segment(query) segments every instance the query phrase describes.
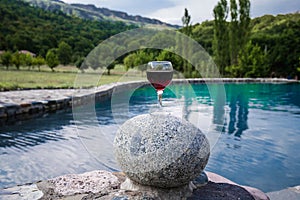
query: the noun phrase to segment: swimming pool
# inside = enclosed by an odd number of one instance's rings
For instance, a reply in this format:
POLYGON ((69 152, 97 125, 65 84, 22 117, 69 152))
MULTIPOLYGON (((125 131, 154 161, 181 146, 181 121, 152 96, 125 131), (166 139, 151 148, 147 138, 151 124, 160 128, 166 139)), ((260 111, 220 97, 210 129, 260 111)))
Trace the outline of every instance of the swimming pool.
MULTIPOLYGON (((183 117, 198 126, 209 138, 212 145, 211 155, 206 170, 217 173, 240 184, 256 187, 266 192, 278 190, 291 186, 300 185, 300 171, 300 84, 225 84, 226 95, 224 101, 219 101, 218 95, 218 85, 211 83, 208 88, 205 84, 194 84, 188 89, 186 85, 176 84, 172 85, 164 92, 164 99, 165 111, 183 117)), ((83 117, 80 121, 74 120, 71 109, 52 114, 47 114, 38 118, 0 127, 0 188, 26 183, 49 178, 68 173, 79 173, 97 169, 112 170, 119 170, 113 157, 112 142, 116 131, 123 121, 137 115, 151 112, 156 109, 156 92, 150 87, 146 86, 131 92, 125 91, 118 94, 116 102, 112 105, 110 101, 96 102, 96 118, 92 118, 92 113, 83 106, 76 109, 83 117), (126 114, 117 112, 127 106, 129 110, 126 114)))

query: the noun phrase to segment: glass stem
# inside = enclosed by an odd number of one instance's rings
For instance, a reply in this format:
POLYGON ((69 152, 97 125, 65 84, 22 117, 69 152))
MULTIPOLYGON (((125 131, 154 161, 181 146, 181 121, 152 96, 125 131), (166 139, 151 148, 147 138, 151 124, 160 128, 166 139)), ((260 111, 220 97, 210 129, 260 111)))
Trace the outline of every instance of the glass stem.
POLYGON ((157 91, 159 105, 162 107, 162 98, 163 90, 161 90, 157 91))

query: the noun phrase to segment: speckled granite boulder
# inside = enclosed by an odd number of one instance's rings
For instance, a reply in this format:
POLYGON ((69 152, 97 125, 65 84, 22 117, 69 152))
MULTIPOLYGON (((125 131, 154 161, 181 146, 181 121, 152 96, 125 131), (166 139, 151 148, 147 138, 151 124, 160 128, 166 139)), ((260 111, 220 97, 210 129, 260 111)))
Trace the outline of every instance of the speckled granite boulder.
POLYGON ((195 178, 200 175, 207 163, 210 152, 209 144, 207 139, 201 131, 189 122, 167 114, 152 113, 135 117, 125 122, 119 129, 115 138, 114 145, 115 155, 118 162, 124 173, 132 180, 143 185, 166 188, 175 187, 186 185, 195 178))

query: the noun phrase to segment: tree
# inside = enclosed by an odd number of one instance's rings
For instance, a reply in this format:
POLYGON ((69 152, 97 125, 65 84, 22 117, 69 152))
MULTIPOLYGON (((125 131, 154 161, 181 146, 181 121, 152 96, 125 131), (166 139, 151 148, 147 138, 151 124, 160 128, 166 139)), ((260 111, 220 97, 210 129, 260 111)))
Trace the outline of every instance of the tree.
POLYGON ((248 42, 249 41, 250 29, 250 25, 249 27, 250 21, 250 9, 251 3, 250 5, 250 0, 239 0, 239 28, 238 26, 239 33, 238 38, 239 36, 239 46, 243 51, 243 49, 248 42))
POLYGON ((32 65, 35 66, 37 66, 39 71, 40 71, 40 66, 44 65, 46 62, 44 58, 40 56, 36 57, 34 57, 32 61, 32 65))
POLYGON ((162 50, 164 51, 161 51, 157 58, 157 60, 162 61, 170 61, 172 64, 174 69, 178 71, 181 71, 181 68, 183 64, 183 60, 179 55, 175 54, 170 51, 166 50, 162 50))
POLYGON ((57 51, 57 54, 59 62, 63 65, 66 65, 70 63, 72 59, 72 51, 71 46, 67 44, 67 43, 63 41, 64 42, 59 43, 57 51))
POLYGON ((184 34, 185 34, 189 36, 191 35, 192 31, 191 20, 191 16, 188 11, 186 7, 184 11, 184 16, 182 18, 183 29, 182 29, 184 34))
POLYGON ((230 59, 228 48, 229 46, 229 39, 227 25, 226 18, 227 20, 228 10, 227 1, 225 0, 221 0, 215 7, 213 11, 214 15, 214 36, 213 47, 215 58, 216 63, 219 67, 220 73, 224 75, 224 71, 225 67, 229 65, 230 59))
POLYGON ((10 51, 6 51, 0 55, 1 64, 5 66, 8 71, 9 66, 12 64, 12 53, 10 51))
POLYGON ((107 75, 108 75, 112 74, 110 72, 113 68, 114 70, 115 65, 114 61, 112 64, 110 64, 106 67, 107 71, 107 75))
POLYGON ((29 54, 24 54, 24 65, 28 67, 28 70, 30 70, 30 69, 33 64, 33 57, 29 54))
POLYGON ((248 0, 238 0, 239 4, 239 10, 236 0, 230 0, 230 10, 231 20, 229 28, 230 53, 231 65, 237 65, 238 63, 238 55, 241 53, 240 50, 244 51, 243 50, 249 39, 249 35, 250 31, 249 27, 250 21, 250 1, 248 0))
POLYGON ((150 51, 151 52, 147 52, 147 49, 143 50, 138 50, 138 51, 131 54, 130 54, 124 58, 124 63, 127 70, 130 68, 137 67, 142 72, 142 76, 143 76, 143 72, 146 71, 147 67, 147 63, 153 60, 154 58, 154 54, 150 51))
POLYGON ((54 72, 54 68, 58 66, 59 65, 59 61, 57 53, 57 49, 53 48, 54 49, 51 49, 47 52, 46 57, 46 62, 49 67, 50 67, 53 72, 54 72))
MULTIPOLYGON (((300 71, 300 67, 297 67, 298 74, 300 71)), ((299 62, 298 66, 300 66, 300 56, 299 58, 299 62)))
POLYGON ((244 74, 241 75, 244 77, 264 77, 268 76, 268 70, 266 64, 266 57, 262 49, 256 44, 257 45, 252 44, 252 41, 250 41, 245 45, 244 50, 241 51, 239 57, 239 65, 243 70, 244 74))
POLYGON ((127 71, 131 68, 133 68, 135 65, 135 60, 137 56, 135 53, 132 53, 130 54, 124 58, 124 64, 127 71))
POLYGON ((153 54, 150 51, 150 53, 145 50, 140 50, 135 53, 136 55, 135 59, 134 60, 134 65, 135 67, 136 65, 141 72, 143 77, 143 72, 146 71, 147 67, 147 63, 153 60, 154 58, 153 54))
POLYGON ((240 51, 238 59, 238 65, 234 65, 227 68, 225 69, 234 77, 264 77, 268 76, 269 69, 267 68, 266 61, 266 56, 262 49, 256 44, 254 45, 250 40, 246 45, 244 49, 240 51))
POLYGON ((230 0, 230 9, 231 21, 229 27, 229 42, 230 42, 229 46, 230 52, 230 64, 233 65, 237 65, 238 63, 238 59, 239 47, 238 43, 239 37, 239 27, 238 14, 238 10, 236 0, 230 0))
POLYGON ((14 67, 16 67, 18 71, 20 69, 20 65, 21 66, 25 64, 26 55, 24 54, 18 52, 20 51, 16 51, 16 52, 12 54, 12 64, 16 66, 14 67))
POLYGON ((143 72, 147 70, 147 63, 153 60, 154 60, 154 56, 153 53, 149 52, 151 53, 146 53, 145 51, 141 50, 139 51, 138 51, 137 55, 138 59, 136 60, 135 61, 135 65, 138 66, 139 70, 142 72, 142 76, 143 76, 143 72))
POLYGON ((237 0, 230 0, 230 8, 231 22, 226 22, 228 12, 227 1, 225 0, 220 0, 214 9, 215 26, 214 27, 214 43, 213 43, 215 58, 216 62, 220 69, 220 73, 224 75, 224 69, 227 67, 227 71, 232 71, 228 69, 229 64, 235 69, 238 64, 238 57, 243 54, 244 48, 249 40, 250 28, 250 0, 238 0, 239 4, 237 4, 237 0))
MULTIPOLYGON (((189 14, 187 9, 185 7, 184 16, 182 17, 183 29, 183 33, 187 35, 187 36, 191 36, 192 34, 191 16, 189 14)), ((192 71, 192 67, 190 63, 189 63, 184 59, 182 63, 183 67, 183 72, 185 77, 191 77, 192 71)), ((181 49, 181 53, 182 52, 187 56, 191 53, 191 49, 187 48, 182 51, 181 49)))
POLYGON ((84 69, 88 68, 86 67, 88 66, 84 65, 83 64, 85 60, 85 58, 84 57, 81 57, 77 58, 77 59, 75 63, 76 67, 81 70, 82 73, 84 73, 84 69))
POLYGON ((193 39, 197 41, 207 52, 208 53, 211 55, 213 54, 212 46, 214 31, 214 21, 205 21, 200 24, 196 24, 193 28, 192 33, 193 39))

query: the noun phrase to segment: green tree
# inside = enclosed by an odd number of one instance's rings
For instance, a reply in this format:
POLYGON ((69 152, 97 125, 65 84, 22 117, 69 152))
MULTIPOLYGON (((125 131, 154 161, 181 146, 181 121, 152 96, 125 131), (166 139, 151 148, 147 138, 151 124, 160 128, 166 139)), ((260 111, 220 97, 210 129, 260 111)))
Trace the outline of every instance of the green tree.
POLYGON ((205 21, 200 24, 195 24, 197 25, 193 26, 192 35, 193 39, 197 41, 211 56, 213 53, 212 46, 214 31, 214 21, 205 21))
MULTIPOLYGON (((186 7, 184 11, 184 16, 182 17, 182 21, 183 27, 182 32, 188 36, 191 36, 192 34, 191 16, 190 15, 186 7)), ((192 72, 191 69, 191 65, 184 59, 182 63, 183 71, 183 73, 186 78, 191 77, 192 72)), ((182 50, 182 51, 186 56, 191 53, 191 49, 187 48, 185 49, 182 50)))
POLYGON ((10 51, 6 51, 0 55, 1 64, 5 66, 8 71, 9 66, 12 64, 12 53, 10 51))
POLYGON ((149 53, 145 52, 144 50, 141 50, 137 52, 137 59, 135 61, 135 66, 138 66, 138 69, 142 72, 142 76, 143 76, 143 72, 147 70, 147 63, 153 60, 154 60, 153 52, 152 54, 151 52, 149 53))
POLYGON ((266 56, 262 49, 256 44, 254 45, 250 40, 245 46, 244 50, 241 50, 239 56, 238 61, 238 65, 234 65, 227 68, 226 68, 229 73, 234 77, 254 77, 252 78, 261 77, 267 77, 269 73, 269 70, 266 64, 266 56))
POLYGON ((65 65, 69 64, 71 62, 72 58, 72 49, 70 45, 63 41, 64 42, 59 43, 57 51, 58 59, 60 63, 60 64, 65 65))
POLYGON ((132 68, 137 67, 141 72, 143 77, 144 70, 145 72, 147 68, 147 63, 153 60, 154 60, 155 56, 154 56, 153 52, 149 51, 148 52, 146 48, 145 50, 139 50, 136 52, 130 54, 124 58, 124 63, 127 70, 130 68, 132 68))
MULTIPOLYGON (((299 71, 300 73, 300 67, 297 68, 298 73, 299 71)), ((300 56, 299 58, 299 62, 298 66, 299 66, 300 66, 300 56)))
POLYGON ((230 0, 230 10, 231 22, 226 22, 228 12, 227 1, 225 0, 220 0, 214 9, 215 26, 214 27, 214 40, 213 44, 215 57, 216 62, 220 69, 220 73, 224 75, 224 69, 227 67, 226 71, 233 71, 228 69, 228 65, 232 65, 234 71, 239 63, 237 58, 243 54, 245 46, 249 40, 250 28, 250 0, 238 0, 239 4, 237 4, 237 0, 230 0))
POLYGON ((162 61, 170 61, 172 64, 174 69, 178 71, 181 71, 182 68, 181 68, 183 64, 183 60, 179 55, 175 54, 170 51, 166 50, 162 50, 164 51, 161 51, 157 58, 157 60, 162 61))
POLYGON ((238 59, 239 47, 238 43, 239 37, 239 28, 238 13, 238 9, 237 5, 236 0, 230 0, 230 9, 231 21, 229 27, 229 39, 230 45, 229 43, 230 55, 230 64, 233 65, 237 65, 238 63, 238 59))
POLYGON ((111 70, 113 70, 115 68, 116 62, 114 62, 112 63, 107 65, 106 70, 107 68, 107 75, 111 75, 111 70))
POLYGON ((16 67, 18 71, 20 69, 20 65, 21 66, 25 64, 26 55, 24 54, 18 52, 20 51, 16 51, 16 52, 12 54, 12 64, 16 66, 14 67, 16 67))
POLYGON ((131 68, 133 68, 135 65, 135 60, 137 56, 135 53, 132 53, 130 54, 124 58, 124 64, 127 71, 131 68))
POLYGON ((40 71, 40 67, 45 64, 46 64, 46 62, 44 58, 40 56, 36 57, 34 57, 32 61, 32 65, 35 66, 39 67, 38 68, 38 71, 40 71))
POLYGON ((46 56, 46 62, 47 64, 54 73, 54 68, 58 66, 59 65, 59 61, 57 53, 57 49, 53 48, 54 49, 50 49, 47 53, 46 56))
POLYGON ((240 66, 244 69, 245 73, 244 77, 255 77, 253 78, 260 77, 267 77, 269 71, 266 65, 266 57, 262 49, 256 44, 257 45, 252 44, 252 41, 249 41, 245 46, 244 50, 242 51, 240 56, 239 57, 239 66, 240 66))
POLYGON ((185 8, 183 17, 182 18, 183 30, 182 28, 183 33, 189 36, 191 35, 192 31, 191 20, 191 16, 188 11, 187 8, 185 8))
POLYGON ((239 33, 238 38, 239 36, 239 46, 242 51, 248 42, 249 41, 250 29, 250 9, 251 3, 250 5, 250 0, 239 0, 239 28, 238 26, 239 33))
POLYGON ((250 28, 249 29, 250 19, 250 1, 248 0, 238 0, 239 4, 238 6, 236 0, 230 0, 230 9, 231 21, 229 27, 229 37, 230 45, 229 43, 231 65, 237 65, 238 63, 238 57, 241 52, 239 51, 242 51, 249 40, 250 28))
POLYGON ((86 67, 88 66, 84 65, 83 64, 85 60, 85 58, 84 57, 81 57, 77 58, 77 59, 75 63, 76 67, 81 70, 82 73, 84 73, 84 69, 88 68, 86 67))
POLYGON ((24 65, 28 67, 28 70, 30 70, 33 65, 33 57, 29 54, 24 54, 24 65))
POLYGON ((228 66, 230 61, 230 57, 228 49, 229 45, 229 38, 227 25, 226 18, 227 20, 228 10, 227 1, 225 0, 221 0, 215 7, 213 11, 214 15, 214 36, 213 47, 215 58, 216 63, 219 67, 220 73, 224 75, 224 70, 226 66, 228 66))

